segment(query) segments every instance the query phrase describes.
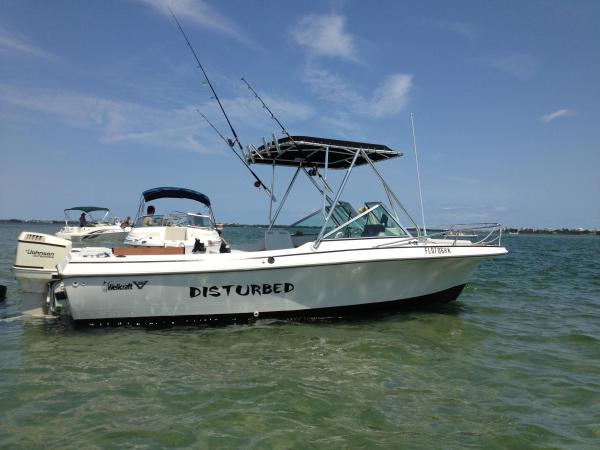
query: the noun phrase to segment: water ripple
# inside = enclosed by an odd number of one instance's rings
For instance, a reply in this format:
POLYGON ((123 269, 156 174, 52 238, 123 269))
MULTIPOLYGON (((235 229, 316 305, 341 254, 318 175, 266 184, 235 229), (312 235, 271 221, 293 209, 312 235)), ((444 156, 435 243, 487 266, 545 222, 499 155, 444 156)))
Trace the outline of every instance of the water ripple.
POLYGON ((54 320, 26 320, 19 317, 20 295, 8 268, 15 245, 7 236, 0 243, 0 277, 9 287, 9 297, 0 307, 0 448, 224 448, 463 448, 600 448, 600 350, 599 239, 521 236, 506 240, 512 255, 482 265, 457 303, 422 312, 393 315, 377 320, 301 324, 282 321, 259 321, 255 325, 163 330, 118 329, 110 330, 74 330, 69 324, 54 320))

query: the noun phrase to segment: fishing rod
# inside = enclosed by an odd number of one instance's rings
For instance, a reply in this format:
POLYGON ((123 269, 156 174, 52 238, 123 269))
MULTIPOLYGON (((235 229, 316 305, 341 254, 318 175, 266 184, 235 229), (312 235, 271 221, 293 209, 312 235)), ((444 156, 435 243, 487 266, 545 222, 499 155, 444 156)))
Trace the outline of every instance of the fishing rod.
MULTIPOLYGON (((195 109, 213 129, 219 136, 229 147, 233 147, 234 146, 234 142, 230 138, 226 138, 201 111, 197 108, 195 109)), ((237 156, 239 157, 238 153, 234 151, 237 156)))
MULTIPOLYGON (((230 138, 226 138, 215 126, 200 110, 196 108, 196 110, 203 118, 213 129, 219 136, 234 152, 234 153, 247 168, 254 174, 254 173, 245 160, 233 149, 234 145, 234 141, 230 138)), ((269 193, 270 195, 270 191, 266 188, 269 193)), ((273 201, 276 201, 275 197, 273 201)))
MULTIPOLYGON (((247 85, 248 89, 252 92, 256 99, 258 99, 262 105, 264 109, 266 109, 271 116, 272 119, 278 124, 282 131, 288 138, 292 142, 293 146, 297 148, 300 153, 303 154, 303 152, 299 146, 296 143, 293 138, 287 130, 263 100, 258 94, 252 87, 246 79, 242 77, 241 80, 247 85)), ((318 175, 321 180, 329 191, 333 192, 326 180, 319 172, 315 166, 309 173, 313 176, 318 175)))
POLYGON ((254 89, 252 87, 246 79, 242 77, 241 80, 246 84, 248 88, 260 102, 262 104, 263 108, 267 110, 273 120, 278 124, 282 131, 290 140, 296 147, 296 143, 293 138, 267 105, 254 89))
POLYGON ((167 6, 168 9, 182 35, 193 55, 198 65, 204 76, 206 81, 212 92, 214 97, 218 104, 225 118, 234 137, 233 142, 231 139, 227 140, 219 133, 220 136, 225 139, 229 147, 244 164, 247 169, 248 169, 255 179, 255 187, 262 187, 275 202, 276 200, 271 191, 262 181, 258 176, 241 157, 235 149, 234 146, 236 141, 243 155, 244 154, 242 145, 238 136, 211 82, 194 49, 176 16, 171 8, 167 6))

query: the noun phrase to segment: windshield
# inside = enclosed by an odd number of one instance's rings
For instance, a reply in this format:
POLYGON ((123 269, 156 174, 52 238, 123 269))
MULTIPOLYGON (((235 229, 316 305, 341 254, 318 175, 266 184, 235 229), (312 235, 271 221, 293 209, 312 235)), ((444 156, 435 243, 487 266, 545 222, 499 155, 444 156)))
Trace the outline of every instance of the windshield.
POLYGON ((135 225, 136 227, 153 226, 185 226, 209 228, 213 227, 211 218, 207 215, 174 212, 166 215, 146 215, 141 217, 137 220, 135 225))
POLYGON ((89 212, 85 212, 82 210, 66 210, 65 213, 66 223, 68 226, 71 222, 78 225, 82 224, 81 215, 83 215, 85 219, 85 226, 105 225, 109 224, 110 225, 114 224, 115 220, 114 217, 110 217, 110 212, 106 210, 97 210, 89 212))
POLYGON ((212 227, 212 222, 209 216, 203 215, 187 214, 185 218, 184 222, 191 226, 204 227, 212 227))
MULTIPOLYGON (((380 202, 368 202, 357 212, 348 202, 339 202, 325 230, 325 239, 339 239, 373 237, 397 237, 408 236, 405 230, 380 202), (361 216, 365 211, 369 212, 361 216)), ((294 235, 317 235, 323 226, 325 219, 322 209, 319 209, 289 227, 289 232, 294 235)), ((329 212, 329 206, 325 212, 329 212)))
MULTIPOLYGON (((289 227, 289 233, 297 235, 317 235, 323 226, 325 219, 322 209, 318 209, 302 219, 296 222, 289 227)), ((341 201, 335 210, 326 228, 326 233, 346 222, 357 215, 357 213, 350 203, 341 201)), ((326 213, 330 212, 330 207, 326 207, 326 213)))
POLYGON ((330 234, 326 233, 325 238, 330 239, 377 237, 396 237, 409 236, 403 228, 394 218, 380 202, 367 202, 363 207, 359 209, 359 216, 349 223, 334 230, 330 234))

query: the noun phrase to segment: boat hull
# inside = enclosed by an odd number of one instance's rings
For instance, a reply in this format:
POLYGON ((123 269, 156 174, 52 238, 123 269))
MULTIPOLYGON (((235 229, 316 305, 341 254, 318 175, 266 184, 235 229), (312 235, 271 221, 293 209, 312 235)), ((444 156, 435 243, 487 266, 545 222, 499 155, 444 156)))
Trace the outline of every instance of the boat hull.
POLYGON ((433 305, 446 303, 456 300, 464 288, 463 284, 442 291, 413 298, 351 305, 287 311, 271 311, 263 312, 258 315, 254 313, 237 313, 225 314, 162 316, 86 319, 73 320, 76 326, 85 327, 117 327, 122 326, 145 327, 159 327, 238 324, 249 323, 259 319, 300 320, 323 320, 346 319, 357 319, 403 311, 424 309, 433 305))
POLYGON ((72 317, 77 323, 102 324, 163 324, 218 322, 232 322, 256 318, 336 317, 382 311, 387 311, 452 300, 457 297, 481 259, 477 257, 433 258, 358 262, 234 271, 156 274, 75 276, 66 278, 64 284, 72 317))

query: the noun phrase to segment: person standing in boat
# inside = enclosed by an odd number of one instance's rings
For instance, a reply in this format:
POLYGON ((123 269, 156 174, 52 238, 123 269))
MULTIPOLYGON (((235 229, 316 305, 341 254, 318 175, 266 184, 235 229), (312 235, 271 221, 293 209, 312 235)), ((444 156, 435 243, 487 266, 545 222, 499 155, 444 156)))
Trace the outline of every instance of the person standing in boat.
POLYGON ((87 221, 85 216, 85 212, 82 212, 79 219, 79 224, 81 228, 86 227, 87 225, 87 221))
POLYGON ((146 226, 151 226, 155 223, 153 217, 155 213, 155 208, 153 205, 149 205, 147 209, 147 214, 143 221, 143 225, 146 226))
POLYGON ((120 224, 121 228, 125 229, 126 228, 131 226, 131 218, 130 216, 126 216, 128 217, 120 224))

